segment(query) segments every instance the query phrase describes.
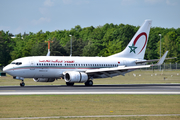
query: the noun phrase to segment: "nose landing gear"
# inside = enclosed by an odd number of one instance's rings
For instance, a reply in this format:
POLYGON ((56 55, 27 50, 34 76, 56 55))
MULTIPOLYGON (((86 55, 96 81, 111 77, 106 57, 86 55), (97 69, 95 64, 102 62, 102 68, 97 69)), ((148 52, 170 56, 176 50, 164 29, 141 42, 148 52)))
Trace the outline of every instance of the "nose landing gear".
POLYGON ((25 85, 24 80, 22 80, 22 82, 20 84, 21 87, 24 87, 25 85))
POLYGON ((20 84, 21 87, 24 87, 25 86, 24 79, 23 77, 13 76, 13 79, 17 79, 22 81, 20 84))

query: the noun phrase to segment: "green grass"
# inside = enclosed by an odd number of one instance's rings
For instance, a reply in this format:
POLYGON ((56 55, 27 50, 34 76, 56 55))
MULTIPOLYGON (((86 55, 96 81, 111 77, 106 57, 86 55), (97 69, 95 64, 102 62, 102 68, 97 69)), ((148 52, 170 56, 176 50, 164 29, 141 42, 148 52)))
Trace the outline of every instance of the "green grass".
MULTIPOLYGON (((60 116, 68 116, 103 115, 134 115, 139 114, 137 115, 148 114, 180 114, 180 95, 30 95, 28 96, 0 96, 0 118, 7 118, 16 117, 14 118, 23 117, 27 117, 60 116)), ((93 84, 142 84, 153 83, 151 84, 158 83, 180 83, 180 71, 162 71, 164 72, 156 71, 142 71, 138 70, 133 72, 128 73, 124 76, 118 76, 113 78, 101 79, 95 79, 93 84), (136 73, 136 77, 132 76, 136 73), (179 75, 176 74, 179 73, 179 75)), ((66 118, 69 120, 95 120, 93 119, 102 120, 112 119, 115 120, 119 119, 128 120, 132 120, 137 119, 143 120, 145 119, 150 120, 161 119, 159 120, 170 119, 174 120, 176 119, 180 119, 180 116, 161 116, 156 117, 135 117, 113 118, 66 118)), ((19 86, 20 81, 12 79, 12 76, 7 75, 9 76, 5 77, 0 77, 0 86, 17 85, 19 86)), ((26 85, 65 85, 64 80, 58 80, 54 82, 50 83, 41 83, 35 82, 31 79, 25 79, 26 85)), ((59 119, 64 119, 63 117, 59 119)))
MULTIPOLYGON (((94 83, 95 85, 100 84, 143 84, 152 83, 150 84, 159 83, 180 83, 180 70, 176 71, 149 71, 138 70, 125 74, 125 76, 121 76, 121 75, 116 77, 103 79, 94 79, 94 83), (136 76, 135 78, 133 74, 136 74, 136 76)), ((65 85, 65 81, 63 79, 59 79, 54 82, 45 83, 41 82, 34 82, 33 79, 31 79, 27 78, 29 79, 25 79, 26 86, 29 85, 65 85)), ((0 77, 0 86, 8 86, 12 85, 15 86, 19 86, 20 80, 16 80, 11 77, 13 76, 7 75, 7 77, 0 77)), ((83 85, 81 82, 79 85, 83 85)), ((77 82, 75 85, 78 84, 77 82)))
MULTIPOLYGON (((58 116, 75 116, 98 115, 146 115, 155 114, 180 114, 180 95, 30 95, 28 96, 0 96, 0 118, 8 118, 31 117, 37 117, 58 116)), ((151 117, 130 117, 131 119, 138 118, 151 118, 151 117)), ((175 116, 170 116, 173 118, 180 118, 175 116)), ((152 117, 153 119, 158 117, 152 117)), ((161 118, 166 118, 165 116, 161 118)), ((90 117, 86 119, 91 119, 90 117)), ((100 119, 102 118, 97 118, 100 119)))

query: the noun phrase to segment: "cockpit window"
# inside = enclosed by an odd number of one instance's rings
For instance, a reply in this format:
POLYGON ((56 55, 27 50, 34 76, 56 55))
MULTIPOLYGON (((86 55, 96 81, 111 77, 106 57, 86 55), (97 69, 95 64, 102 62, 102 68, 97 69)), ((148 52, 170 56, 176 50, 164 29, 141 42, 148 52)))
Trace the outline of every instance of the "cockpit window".
POLYGON ((21 65, 23 63, 21 62, 16 62, 16 65, 21 65))
POLYGON ((23 63, 21 62, 12 62, 11 64, 21 65, 23 63))

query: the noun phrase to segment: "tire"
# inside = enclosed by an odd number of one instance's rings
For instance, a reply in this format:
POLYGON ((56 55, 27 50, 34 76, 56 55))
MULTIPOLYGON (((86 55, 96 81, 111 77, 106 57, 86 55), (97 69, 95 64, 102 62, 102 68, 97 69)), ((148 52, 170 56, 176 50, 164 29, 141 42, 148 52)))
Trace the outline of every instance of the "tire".
POLYGON ((19 86, 24 87, 25 85, 25 83, 23 82, 19 84, 21 85, 19 86))
POLYGON ((72 83, 66 82, 66 85, 69 86, 74 86, 74 83, 72 83))
POLYGON ((89 80, 85 82, 85 86, 93 86, 93 81, 91 80, 89 80))

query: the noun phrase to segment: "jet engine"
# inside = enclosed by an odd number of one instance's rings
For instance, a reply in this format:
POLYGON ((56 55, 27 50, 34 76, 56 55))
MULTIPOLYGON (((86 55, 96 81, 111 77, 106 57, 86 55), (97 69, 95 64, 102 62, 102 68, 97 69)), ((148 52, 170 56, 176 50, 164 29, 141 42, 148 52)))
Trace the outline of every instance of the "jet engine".
POLYGON ((34 78, 32 79, 36 82, 54 82, 55 80, 55 78, 34 78))
POLYGON ((64 76, 64 78, 66 82, 75 83, 83 83, 87 81, 88 79, 88 75, 86 73, 82 72, 77 72, 73 71, 71 72, 66 72, 64 76))

